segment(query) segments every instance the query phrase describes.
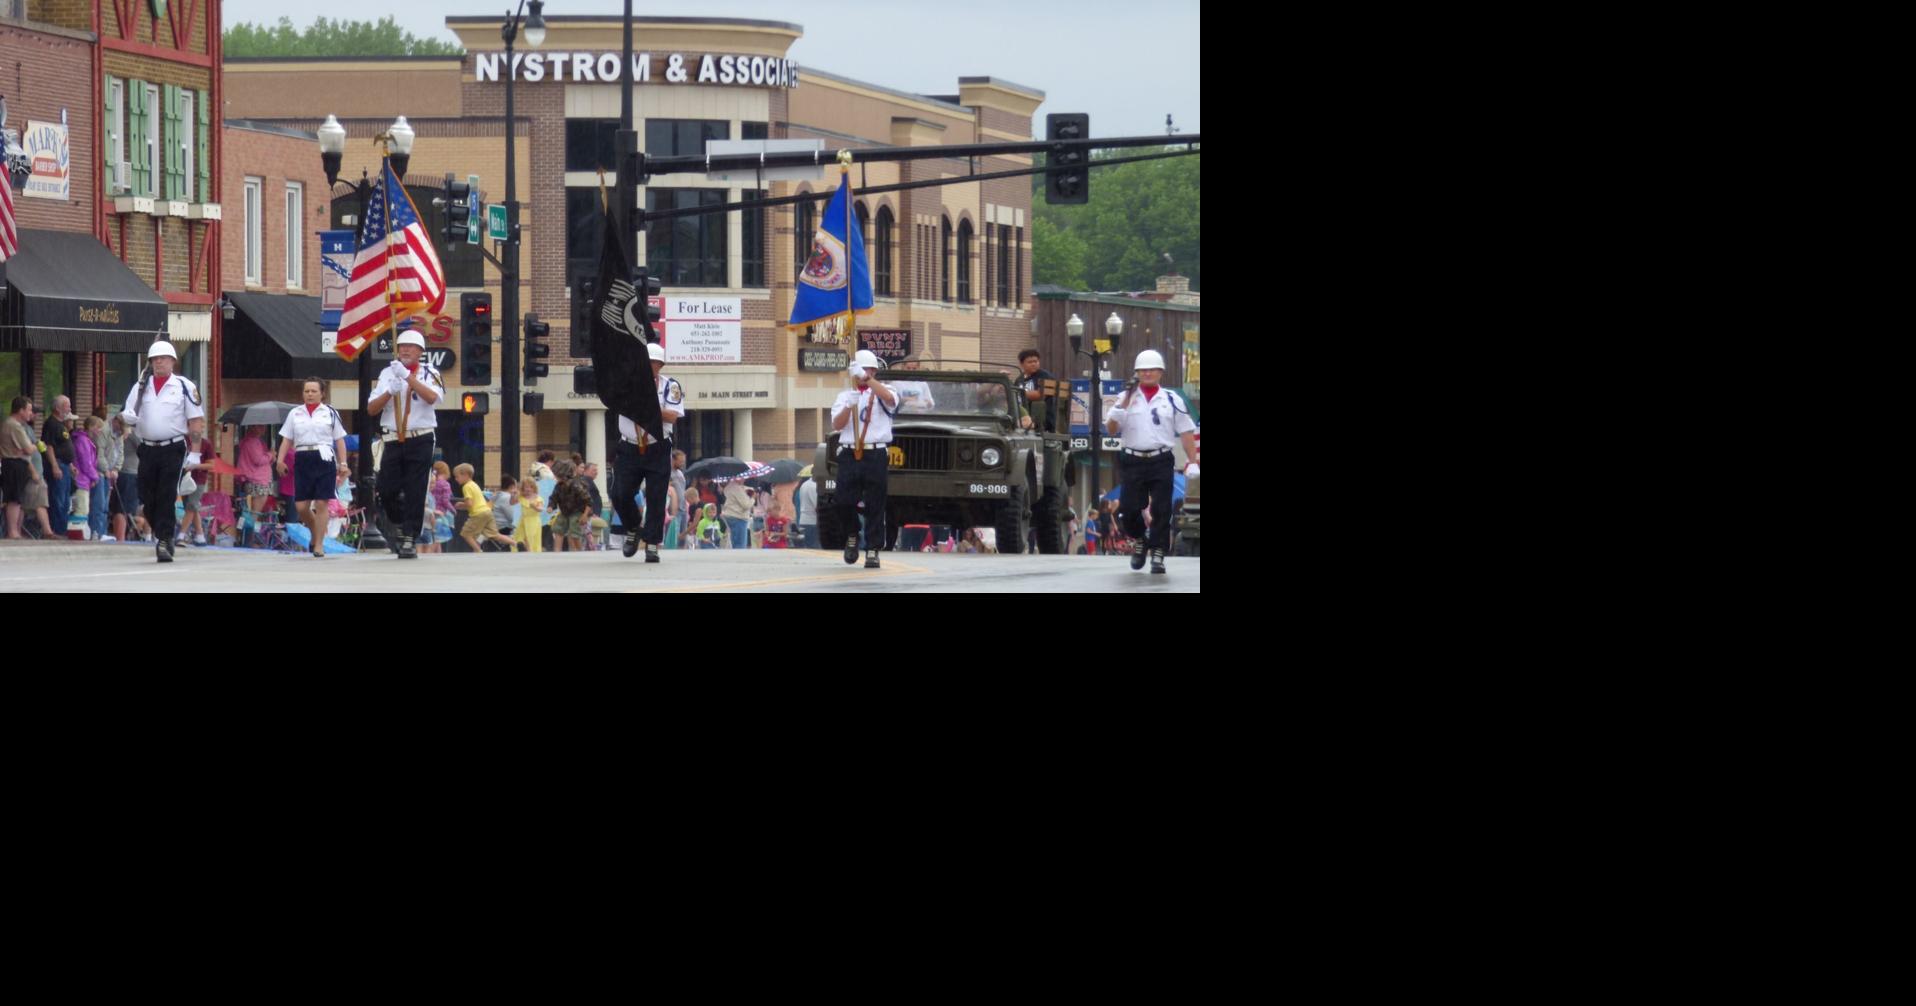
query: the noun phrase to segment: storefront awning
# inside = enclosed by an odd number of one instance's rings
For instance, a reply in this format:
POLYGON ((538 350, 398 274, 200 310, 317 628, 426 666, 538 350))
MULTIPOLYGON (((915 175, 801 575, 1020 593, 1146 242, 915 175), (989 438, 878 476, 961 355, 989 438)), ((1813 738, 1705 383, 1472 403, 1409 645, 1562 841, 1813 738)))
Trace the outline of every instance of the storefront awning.
POLYGON ((0 305, 0 349, 17 350, 120 352, 144 353, 153 341, 164 336, 168 310, 166 301, 90 234, 21 228, 18 253, 0 266, 7 293, 0 305))
POLYGON ((222 377, 228 379, 276 379, 295 380, 315 376, 328 380, 357 379, 358 367, 321 348, 320 297, 229 292, 228 297, 236 309, 235 319, 224 323, 221 356, 222 377))

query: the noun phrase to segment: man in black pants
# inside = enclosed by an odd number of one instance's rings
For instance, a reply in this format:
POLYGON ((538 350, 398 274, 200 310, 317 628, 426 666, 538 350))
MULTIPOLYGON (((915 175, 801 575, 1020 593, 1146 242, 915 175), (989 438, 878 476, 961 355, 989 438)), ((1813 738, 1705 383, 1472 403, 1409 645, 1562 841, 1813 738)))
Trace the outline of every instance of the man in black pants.
POLYGON ((892 422, 900 404, 897 392, 875 379, 881 363, 870 350, 860 350, 848 370, 855 386, 839 394, 831 412, 833 429, 839 431, 840 446, 836 460, 836 500, 848 538, 843 549, 846 563, 857 562, 859 502, 864 503, 866 550, 865 568, 880 568, 878 553, 886 544, 885 514, 892 422))
MULTIPOLYGON (((1106 431, 1122 437, 1120 472, 1122 483, 1122 517, 1125 534, 1137 540, 1147 536, 1143 511, 1148 502, 1152 516, 1148 544, 1152 574, 1165 574, 1164 554, 1168 547, 1174 518, 1172 501, 1175 469, 1175 448, 1181 443, 1190 462, 1184 471, 1187 478, 1197 478, 1195 424, 1180 394, 1160 386, 1165 362, 1156 350, 1145 350, 1136 357, 1132 388, 1106 412, 1106 431)), ((1132 556, 1131 569, 1142 569, 1147 555, 1142 546, 1132 556)))
POLYGON ((123 423, 134 423, 138 445, 140 495, 147 517, 155 533, 157 562, 173 562, 176 525, 175 507, 178 485, 188 449, 186 438, 191 420, 204 418, 201 395, 191 381, 173 373, 178 358, 174 349, 166 340, 153 343, 148 351, 150 376, 143 377, 130 392, 121 413, 123 423))
POLYGON ((667 491, 671 485, 674 425, 683 415, 683 391, 677 380, 662 376, 665 357, 664 346, 654 343, 647 346, 659 403, 664 440, 654 439, 628 416, 619 416, 621 443, 617 446, 614 485, 614 507, 625 530, 623 556, 632 557, 644 542, 647 564, 660 562, 659 546, 663 539, 667 491), (641 529, 635 499, 643 482, 646 504, 643 525, 641 529))
POLYGON ((443 381, 436 369, 420 360, 425 348, 425 338, 414 330, 399 336, 395 359, 381 374, 366 407, 381 414, 382 452, 376 485, 387 519, 398 531, 398 556, 402 559, 417 558, 416 541, 422 529, 435 442, 436 418, 434 407, 444 393, 443 381))

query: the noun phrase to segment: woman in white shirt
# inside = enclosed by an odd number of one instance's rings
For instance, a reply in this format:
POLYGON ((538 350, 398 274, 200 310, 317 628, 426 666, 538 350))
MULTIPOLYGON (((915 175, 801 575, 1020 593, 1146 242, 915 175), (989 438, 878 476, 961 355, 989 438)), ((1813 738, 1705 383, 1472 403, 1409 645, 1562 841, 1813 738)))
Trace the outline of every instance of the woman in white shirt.
POLYGON ((323 559, 330 500, 334 499, 335 487, 347 474, 344 428, 336 411, 322 403, 323 386, 317 378, 310 378, 303 385, 304 404, 289 414, 280 432, 282 439, 276 470, 283 475, 287 469, 287 453, 293 451, 295 495, 299 519, 312 530, 312 555, 323 559))

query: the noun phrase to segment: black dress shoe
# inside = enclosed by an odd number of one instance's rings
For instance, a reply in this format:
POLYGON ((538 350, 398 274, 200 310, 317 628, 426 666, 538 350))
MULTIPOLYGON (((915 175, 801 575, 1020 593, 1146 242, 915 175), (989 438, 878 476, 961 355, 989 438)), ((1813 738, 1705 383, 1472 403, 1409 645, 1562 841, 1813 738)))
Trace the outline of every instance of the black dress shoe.
POLYGON ((416 559, 418 555, 414 539, 410 537, 400 536, 397 556, 402 559, 416 559))
POLYGON ((858 550, 857 538, 854 536, 848 538, 844 549, 843 556, 845 562, 849 564, 857 562, 858 550))
MULTIPOLYGON (((636 531, 627 533, 624 537, 623 555, 628 558, 633 557, 638 551, 641 544, 640 534, 636 531)), ((656 558, 648 558, 648 561, 657 561, 656 558)))
POLYGON ((158 563, 169 563, 174 562, 172 548, 170 542, 161 541, 156 543, 156 558, 158 563))
POLYGON ((1151 568, 1150 572, 1153 574, 1165 574, 1164 555, 1162 549, 1154 549, 1150 551, 1151 568))
POLYGON ((661 560, 660 555, 659 546, 655 544, 646 545, 645 563, 659 563, 661 560))
POLYGON ((880 561, 878 552, 875 550, 868 550, 866 556, 864 567, 870 569, 880 568, 880 561))
POLYGON ((1130 568, 1135 571, 1143 568, 1147 558, 1146 551, 1142 548, 1138 548, 1132 555, 1130 559, 1130 568))

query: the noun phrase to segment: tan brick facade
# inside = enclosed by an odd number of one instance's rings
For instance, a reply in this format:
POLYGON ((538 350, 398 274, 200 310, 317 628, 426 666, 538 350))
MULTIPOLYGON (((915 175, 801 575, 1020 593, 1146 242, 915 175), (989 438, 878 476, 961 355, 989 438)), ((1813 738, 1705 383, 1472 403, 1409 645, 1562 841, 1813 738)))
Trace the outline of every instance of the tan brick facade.
POLYGON ((229 124, 223 131, 225 150, 222 190, 225 195, 220 279, 224 290, 319 296, 321 271, 319 233, 330 228, 330 199, 315 136, 288 136, 229 124), (289 181, 303 186, 301 286, 288 286, 285 238, 287 232, 286 195, 289 181), (246 218, 245 184, 248 178, 262 179, 261 216, 261 284, 246 283, 246 236, 251 223, 246 218))

